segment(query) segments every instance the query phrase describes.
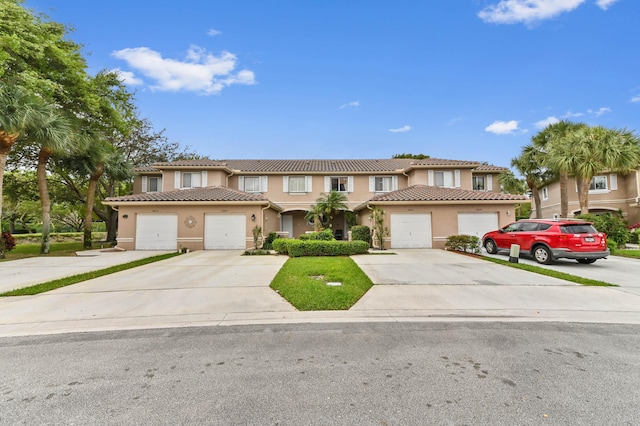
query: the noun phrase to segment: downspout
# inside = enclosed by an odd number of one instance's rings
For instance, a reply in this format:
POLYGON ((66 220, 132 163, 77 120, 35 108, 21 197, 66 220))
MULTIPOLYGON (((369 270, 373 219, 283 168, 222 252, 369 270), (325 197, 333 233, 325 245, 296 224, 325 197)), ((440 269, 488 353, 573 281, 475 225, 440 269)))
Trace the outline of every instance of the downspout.
POLYGON ((264 243, 265 222, 265 210, 271 208, 271 203, 270 205, 269 201, 265 207, 261 209, 261 223, 262 233, 261 238, 262 236, 262 240, 264 243))
POLYGON ((228 189, 229 186, 228 181, 229 183, 229 178, 234 175, 234 173, 232 169, 230 172, 231 173, 226 176, 225 185, 228 189))

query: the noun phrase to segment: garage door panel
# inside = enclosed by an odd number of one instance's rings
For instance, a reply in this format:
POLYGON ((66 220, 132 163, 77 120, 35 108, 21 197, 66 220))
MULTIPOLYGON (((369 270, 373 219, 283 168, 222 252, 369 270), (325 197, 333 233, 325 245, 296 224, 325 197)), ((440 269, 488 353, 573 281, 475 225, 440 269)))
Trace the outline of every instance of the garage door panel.
POLYGON ((178 227, 177 214, 139 214, 136 218, 136 241, 135 246, 136 250, 177 250, 177 231, 178 227))
POLYGON ((432 248, 432 242, 431 219, 431 214, 391 214, 390 218, 391 228, 391 244, 392 248, 432 248))
POLYGON ((224 215, 210 214, 205 216, 205 249, 209 250, 222 249, 246 249, 246 216, 238 214, 232 215, 224 215))
POLYGON ((498 223, 498 213, 458 213, 458 235, 467 235, 476 236, 480 239, 487 232, 495 230, 499 228, 498 223))

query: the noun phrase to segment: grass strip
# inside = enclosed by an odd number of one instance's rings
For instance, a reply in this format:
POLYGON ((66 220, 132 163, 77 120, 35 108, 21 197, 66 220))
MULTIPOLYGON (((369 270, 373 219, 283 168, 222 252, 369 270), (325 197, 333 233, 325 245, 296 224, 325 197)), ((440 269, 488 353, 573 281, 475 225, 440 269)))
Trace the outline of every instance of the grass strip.
POLYGON ((34 295, 81 282, 140 266, 171 258, 179 255, 181 253, 168 253, 113 266, 103 269, 84 273, 62 278, 39 284, 6 292, 0 294, 0 297, 34 295))
POLYGON ((640 259, 640 250, 629 249, 621 250, 615 249, 612 253, 612 255, 617 256, 631 258, 640 259))
POLYGON ((283 266, 273 280, 270 286, 295 307, 301 311, 324 310, 347 310, 352 306, 374 285, 369 278, 350 257, 326 257, 306 257, 290 258, 283 266), (330 282, 340 282, 341 286, 331 286, 326 284, 330 282))
POLYGON ((597 280, 590 279, 569 274, 532 265, 517 263, 513 263, 500 259, 484 256, 479 256, 484 260, 507 266, 556 278, 577 283, 586 286, 618 287, 618 285, 613 284, 597 280))

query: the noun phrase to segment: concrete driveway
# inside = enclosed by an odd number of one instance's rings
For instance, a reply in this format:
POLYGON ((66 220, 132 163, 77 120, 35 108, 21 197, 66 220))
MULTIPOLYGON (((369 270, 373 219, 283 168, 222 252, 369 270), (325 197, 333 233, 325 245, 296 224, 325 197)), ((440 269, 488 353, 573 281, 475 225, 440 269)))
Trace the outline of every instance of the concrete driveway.
POLYGON ((397 255, 365 255, 352 257, 376 285, 351 310, 364 314, 385 311, 392 317, 414 318, 435 317, 461 318, 465 317, 512 320, 547 320, 640 323, 640 294, 630 294, 622 288, 602 287, 587 287, 573 283, 524 271, 456 253, 439 250, 396 250, 397 255))
MULTIPOLYGON (((606 282, 624 287, 626 291, 640 295, 640 260, 615 256, 609 256, 608 258, 597 260, 595 263, 586 265, 577 263, 575 260, 564 259, 560 259, 553 264, 547 265, 540 264, 523 253, 518 261, 521 263, 535 265, 541 267, 582 277, 606 282)), ((483 251, 483 255, 508 260, 508 255, 498 254, 494 255, 490 255, 483 251)))

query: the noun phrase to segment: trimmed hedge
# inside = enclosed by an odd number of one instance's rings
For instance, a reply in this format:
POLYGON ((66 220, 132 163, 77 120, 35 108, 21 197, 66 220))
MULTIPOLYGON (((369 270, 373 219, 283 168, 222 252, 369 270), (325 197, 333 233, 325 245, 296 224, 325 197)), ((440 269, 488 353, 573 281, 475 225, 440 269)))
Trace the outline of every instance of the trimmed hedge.
POLYGON ((480 253, 480 242, 479 238, 475 236, 465 235, 456 235, 452 236, 449 236, 445 244, 445 248, 451 250, 464 252, 471 253, 480 253))
POLYGON ((370 244, 371 242, 371 232, 369 226, 358 225, 351 228, 351 237, 352 241, 364 241, 370 244))
POLYGON ((284 239, 279 239, 274 242, 274 250, 282 254, 287 254, 291 257, 314 256, 347 256, 357 254, 366 254, 369 248, 369 244, 363 241, 350 241, 352 242, 338 241, 308 240, 284 239))
POLYGON ((314 240, 331 241, 335 240, 331 229, 324 229, 323 231, 307 233, 303 234, 298 237, 299 240, 314 240))

